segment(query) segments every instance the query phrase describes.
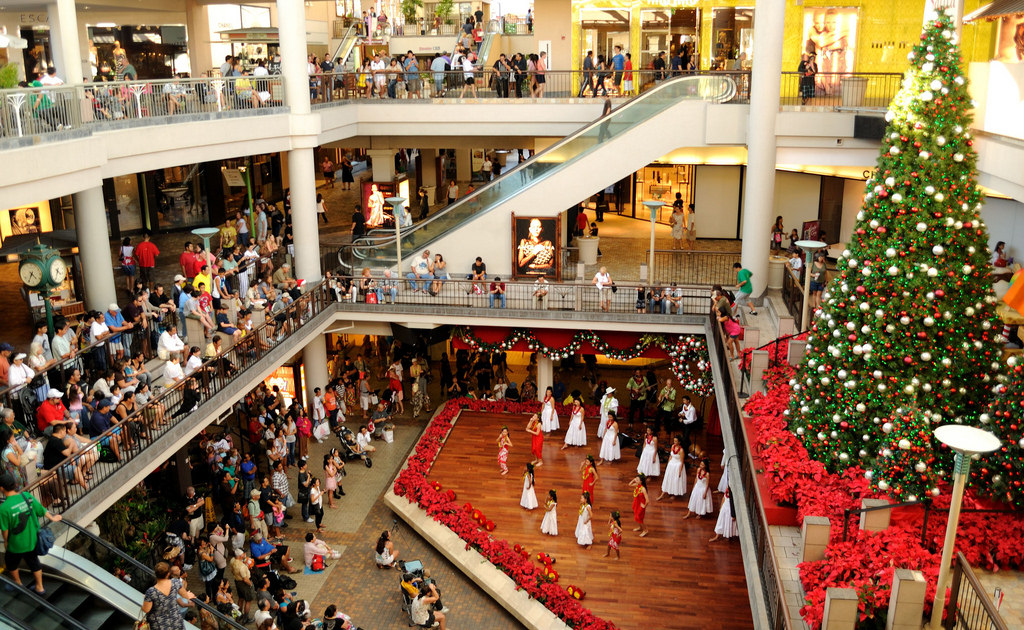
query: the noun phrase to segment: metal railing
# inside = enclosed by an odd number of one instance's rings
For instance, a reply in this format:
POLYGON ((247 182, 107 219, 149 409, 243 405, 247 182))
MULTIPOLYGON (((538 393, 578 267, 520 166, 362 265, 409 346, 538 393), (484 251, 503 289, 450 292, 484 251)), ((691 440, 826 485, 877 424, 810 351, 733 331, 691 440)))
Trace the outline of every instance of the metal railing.
POLYGON ((667 310, 662 308, 653 313, 647 309, 646 293, 651 289, 648 285, 632 282, 615 284, 615 291, 605 295, 608 300, 607 309, 602 308, 602 297, 596 286, 589 282, 562 282, 552 281, 538 285, 534 279, 518 280, 489 276, 484 280, 474 281, 468 273, 450 273, 450 278, 443 280, 424 278, 387 279, 379 275, 353 278, 349 291, 335 288, 335 296, 339 301, 372 310, 386 308, 386 302, 401 306, 440 308, 444 307, 528 311, 552 311, 634 313, 641 314, 637 307, 638 289, 645 291, 643 315, 666 319, 678 315, 703 315, 707 313, 708 295, 706 287, 687 286, 687 279, 681 279, 677 294, 668 304, 667 310), (501 293, 491 293, 493 283, 504 285, 504 301, 501 293))
POLYGON ((943 630, 1008 630, 1009 626, 1001 617, 997 608, 974 573, 963 554, 958 551, 954 564, 949 598, 946 604, 945 617, 943 621, 943 630))
POLYGON ((780 96, 780 106, 797 106, 801 105, 834 109, 839 108, 887 109, 891 101, 902 85, 902 73, 818 73, 812 77, 807 77, 798 72, 783 72, 780 96))
MULTIPOLYGON (((115 556, 118 562, 126 564, 132 568, 132 572, 146 578, 150 583, 157 578, 153 569, 125 553, 114 545, 94 534, 87 529, 65 518, 61 522, 72 529, 76 530, 78 534, 87 538, 90 542, 103 548, 106 552, 115 556)), ((245 626, 229 616, 223 614, 213 606, 196 599, 191 602, 197 607, 211 613, 218 622, 221 630, 228 628, 235 630, 246 630, 245 626)), ((139 590, 136 586, 137 582, 133 580, 126 583, 139 590)))
MULTIPOLYGON (((730 286, 735 284, 735 272, 731 266, 739 260, 739 254, 730 252, 689 250, 654 250, 654 284, 664 285, 670 282, 678 282, 682 278, 685 282, 693 284, 730 286)), ((650 250, 645 250, 645 260, 649 260, 650 250)))
POLYGON ((333 300, 323 282, 311 287, 288 308, 276 314, 268 313, 267 321, 224 352, 206 361, 180 382, 170 384, 144 406, 133 411, 123 420, 112 419, 112 427, 99 435, 92 436, 90 444, 53 467, 25 488, 54 511, 63 511, 103 484, 103 480, 140 454, 179 423, 188 421, 193 413, 208 399, 221 390, 268 354, 277 344, 323 311, 333 300), (93 479, 83 485, 78 482, 78 473, 90 470, 93 479), (113 461, 104 461, 107 450, 117 458, 113 461))
POLYGON ((167 118, 236 111, 242 112, 268 107, 283 106, 284 94, 282 76, 256 76, 97 82, 84 84, 0 90, 0 138, 53 135, 120 121, 152 119, 162 121, 167 118))
POLYGON ((804 296, 803 291, 803 286, 800 280, 799 274, 794 273, 790 266, 785 264, 783 271, 783 287, 781 292, 783 301, 790 315, 798 325, 802 322, 802 312, 804 296))
MULTIPOLYGON (((26 615, 30 615, 32 622, 28 625, 33 628, 46 627, 45 623, 51 627, 68 628, 72 630, 91 630, 86 626, 59 607, 51 603, 42 595, 35 590, 14 582, 11 578, 4 574, 0 574, 0 582, 4 589, 17 594, 21 601, 8 604, 4 609, 14 617, 14 613, 22 603, 26 615)), ((26 619, 18 619, 18 623, 30 621, 26 619)))
POLYGON ((746 498, 745 505, 737 505, 737 520, 746 518, 750 524, 754 543, 754 560, 762 577, 760 584, 765 601, 771 630, 785 630, 788 626, 785 597, 774 555, 767 520, 759 493, 752 453, 748 445, 748 438, 736 397, 736 390, 725 347, 725 336, 720 323, 711 317, 712 332, 709 351, 714 353, 720 366, 727 413, 723 422, 728 422, 733 434, 736 455, 741 474, 739 480, 730 478, 730 483, 741 483, 746 498))

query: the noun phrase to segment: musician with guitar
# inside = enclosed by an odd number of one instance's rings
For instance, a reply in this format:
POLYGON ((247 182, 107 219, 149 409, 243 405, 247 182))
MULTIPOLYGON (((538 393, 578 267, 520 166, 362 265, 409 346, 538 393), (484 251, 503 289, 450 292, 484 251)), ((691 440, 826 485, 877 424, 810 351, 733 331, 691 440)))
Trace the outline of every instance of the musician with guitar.
POLYGON ((634 422, 634 417, 638 418, 642 423, 645 405, 645 398, 650 385, 646 377, 642 376, 640 370, 636 369, 633 375, 627 383, 626 388, 629 393, 630 403, 628 417, 628 422, 631 430, 634 422))

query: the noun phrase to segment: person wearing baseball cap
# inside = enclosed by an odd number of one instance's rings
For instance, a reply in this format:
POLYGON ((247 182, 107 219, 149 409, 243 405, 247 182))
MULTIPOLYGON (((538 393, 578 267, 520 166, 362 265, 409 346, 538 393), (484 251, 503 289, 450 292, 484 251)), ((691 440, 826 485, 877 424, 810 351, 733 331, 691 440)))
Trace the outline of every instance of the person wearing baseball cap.
POLYGON ((62 391, 52 388, 47 392, 46 401, 40 404, 36 412, 37 426, 39 431, 47 435, 51 434, 53 425, 60 423, 70 423, 75 422, 62 402, 62 391))
POLYGON ((23 362, 27 356, 24 352, 20 352, 14 355, 12 363, 9 370, 7 383, 12 387, 29 383, 35 375, 34 370, 23 362))
POLYGON ((110 350, 115 353, 118 360, 123 358, 125 350, 125 344, 120 333, 129 331, 134 327, 133 323, 125 321, 120 308, 116 303, 112 303, 108 306, 108 310, 104 315, 104 322, 108 328, 113 334, 110 340, 110 350))
MULTIPOLYGON (((97 438, 116 425, 111 412, 112 402, 109 398, 105 398, 96 403, 96 410, 91 414, 87 429, 89 436, 93 438, 97 438)), ((117 460, 120 460, 119 448, 121 439, 120 434, 121 430, 118 426, 109 437, 104 437, 100 442, 101 445, 110 448, 117 460)))

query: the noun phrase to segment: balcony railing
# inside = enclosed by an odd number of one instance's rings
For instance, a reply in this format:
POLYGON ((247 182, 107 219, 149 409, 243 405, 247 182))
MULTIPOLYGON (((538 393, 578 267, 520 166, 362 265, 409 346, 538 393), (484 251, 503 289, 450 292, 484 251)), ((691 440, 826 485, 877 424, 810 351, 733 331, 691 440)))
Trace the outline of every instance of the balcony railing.
POLYGON ((780 99, 780 106, 803 106, 834 109, 844 108, 857 109, 887 109, 891 101, 902 85, 902 73, 818 73, 812 77, 807 77, 797 72, 783 72, 780 99))
POLYGON ((240 77, 99 82, 64 86, 0 90, 0 139, 71 135, 84 129, 118 125, 124 121, 150 121, 163 124, 169 117, 184 120, 196 119, 198 115, 220 114, 231 111, 240 114, 251 114, 263 108, 284 106, 283 78, 279 75, 259 77, 240 77))
POLYGON ((323 282, 313 286, 289 307, 274 316, 268 315, 267 321, 229 349, 204 363, 180 382, 172 383, 141 408, 137 409, 103 433, 92 438, 90 444, 45 472, 25 489, 54 511, 66 510, 102 484, 105 479, 142 453, 181 423, 189 422, 205 402, 255 365, 283 341, 307 324, 332 304, 331 294, 323 282), (79 483, 81 470, 90 470, 93 479, 84 485, 79 483))

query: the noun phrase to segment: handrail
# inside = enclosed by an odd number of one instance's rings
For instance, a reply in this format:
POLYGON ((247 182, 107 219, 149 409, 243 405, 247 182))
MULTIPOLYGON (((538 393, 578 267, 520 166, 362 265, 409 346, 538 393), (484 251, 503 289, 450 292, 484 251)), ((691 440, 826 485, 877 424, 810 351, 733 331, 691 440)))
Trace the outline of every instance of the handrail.
POLYGON ((21 584, 16 583, 5 574, 0 574, 0 579, 5 585, 5 587, 10 587, 23 596, 27 596, 35 605, 43 608, 49 613, 53 613, 63 621, 64 627, 71 628, 75 630, 91 630, 33 590, 21 584))
MULTIPOLYGON (((89 538, 92 542, 98 544, 106 550, 113 554, 150 578, 155 579, 155 573, 153 569, 137 560, 110 543, 70 520, 64 518, 61 522, 89 538)), ((219 621, 222 629, 226 625, 236 630, 248 630, 232 618, 221 613, 214 607, 197 600, 193 600, 193 604, 212 613, 219 621)))
POLYGON ((4 608, 0 608, 0 617, 5 623, 9 624, 17 630, 34 630, 31 626, 27 625, 23 620, 18 619, 12 615, 4 608))
MULTIPOLYGON (((90 456, 93 447, 100 443, 108 443, 111 439, 134 426, 142 426, 155 417, 163 418, 172 413, 170 409, 174 402, 185 400, 181 393, 186 385, 201 381, 200 391, 210 392, 221 389, 244 372, 244 367, 258 361, 260 352, 269 352, 272 346, 269 340, 269 331, 276 326, 273 318, 269 318, 264 324, 219 355, 208 360, 183 380, 169 387, 102 434, 93 438, 87 446, 43 473, 23 490, 42 493, 56 487, 59 498, 67 497, 67 504, 59 510, 64 510, 73 503, 71 489, 75 484, 62 473, 70 463, 77 467, 83 457, 90 456), (227 368, 228 361, 237 367, 233 372, 227 368)), ((310 320, 320 313, 332 300, 328 299, 329 292, 325 281, 312 286, 285 311, 289 320, 298 319, 298 327, 304 326, 303 317, 308 314, 310 320)), ((140 434, 132 447, 126 448, 122 442, 121 453, 131 455, 117 462, 115 470, 154 443, 156 439, 144 439, 140 434)), ((191 416, 193 412, 180 409, 175 415, 168 418, 158 427, 149 427, 150 432, 161 434, 191 416)), ((102 484, 102 479, 93 479, 93 485, 75 493, 74 499, 81 498, 102 484)), ((110 465, 99 462, 93 466, 98 470, 110 465)), ((201 405, 204 399, 200 398, 194 405, 201 405)))
MULTIPOLYGON (((697 82, 696 89, 715 89, 716 91, 705 95, 705 101, 724 102, 732 98, 736 90, 736 84, 729 77, 718 77, 722 81, 721 85, 713 87, 709 84, 705 85, 707 77, 699 76, 683 76, 667 80, 645 93, 643 97, 633 99, 615 109, 608 116, 600 117, 584 125, 580 129, 536 154, 475 191, 402 232, 404 239, 426 227, 447 219, 452 212, 475 204, 479 207, 481 197, 506 181, 514 181, 535 165, 547 161, 559 161, 558 153, 590 131, 637 107, 642 107, 648 98, 656 97, 658 93, 674 90, 687 83, 697 82)), ((535 185, 545 178, 539 177, 523 182, 522 190, 535 185)), ((361 245, 357 242, 352 244, 352 252, 360 258, 361 245)), ((427 245, 423 243, 418 245, 417 249, 427 245)), ((394 239, 390 239, 389 243, 394 244, 394 239)))
POLYGON ((946 607, 946 615, 942 626, 947 630, 953 630, 958 627, 973 628, 989 628, 993 630, 1008 630, 1009 626, 1001 616, 996 606, 989 597, 985 588, 977 578, 962 552, 957 551, 950 595, 946 607), (974 599, 980 604, 986 618, 982 620, 976 618, 977 609, 976 604, 968 607, 974 618, 965 623, 963 619, 958 618, 961 585, 965 576, 974 599))

